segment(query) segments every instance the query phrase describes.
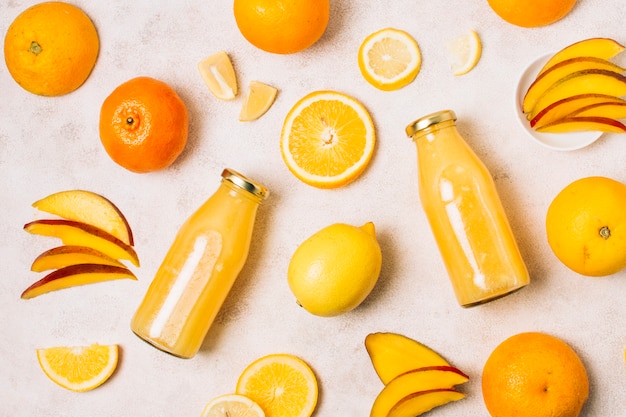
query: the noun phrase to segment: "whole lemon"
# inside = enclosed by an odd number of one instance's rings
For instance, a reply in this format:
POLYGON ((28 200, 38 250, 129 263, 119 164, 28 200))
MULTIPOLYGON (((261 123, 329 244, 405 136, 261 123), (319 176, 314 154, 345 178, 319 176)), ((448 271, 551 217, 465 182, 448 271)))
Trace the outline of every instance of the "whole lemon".
POLYGON ((382 262, 382 253, 375 235, 375 226, 371 221, 360 227, 339 223, 331 225, 315 233, 301 244, 293 254, 288 270, 288 283, 299 304, 309 312, 316 315, 328 317, 342 314, 352 310, 362 303, 375 286, 380 273, 382 262))
POLYGON ((610 178, 595 176, 578 179, 567 186, 553 199, 548 209, 546 217, 546 230, 548 243, 559 260, 570 269, 582 275, 599 277, 614 274, 626 268, 626 195, 626 185, 610 178))

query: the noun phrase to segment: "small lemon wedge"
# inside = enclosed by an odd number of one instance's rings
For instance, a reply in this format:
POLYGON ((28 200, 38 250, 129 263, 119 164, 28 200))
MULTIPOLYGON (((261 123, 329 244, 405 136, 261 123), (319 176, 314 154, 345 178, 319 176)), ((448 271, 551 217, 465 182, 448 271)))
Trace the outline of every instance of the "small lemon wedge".
POLYGON ((256 120, 267 112, 274 102, 278 91, 276 88, 258 81, 251 81, 249 85, 249 91, 243 103, 239 117, 239 121, 243 122, 256 120))
POLYGON ((466 74, 472 70, 477 64, 480 59, 482 51, 482 46, 480 38, 476 31, 472 30, 467 33, 449 41, 446 45, 451 68, 454 75, 458 76, 466 74))
POLYGON ((118 345, 102 345, 94 344, 89 346, 59 347, 54 347, 37 349, 37 356, 41 369, 52 381, 69 390, 79 392, 89 391, 103 384, 112 374, 117 367, 118 359, 118 345))
POLYGON ((238 89, 236 75, 230 57, 223 50, 212 55, 201 61, 198 65, 199 72, 209 89, 216 98, 223 100, 233 100, 237 94, 238 89))

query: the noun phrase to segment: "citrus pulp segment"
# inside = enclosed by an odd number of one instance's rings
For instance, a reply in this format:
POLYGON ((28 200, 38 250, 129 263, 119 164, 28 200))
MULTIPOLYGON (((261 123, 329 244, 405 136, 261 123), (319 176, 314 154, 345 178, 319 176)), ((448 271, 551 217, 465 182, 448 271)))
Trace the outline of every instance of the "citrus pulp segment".
POLYGON ((239 121, 252 121, 257 119, 267 112, 274 102, 278 91, 275 87, 256 81, 251 81, 249 85, 249 90, 241 109, 239 117, 239 121))
POLYGON ((111 376, 117 366, 118 360, 118 345, 103 345, 93 344, 89 346, 63 347, 54 347, 37 349, 37 355, 40 366, 43 371, 52 381, 69 390, 80 392, 91 390, 101 385, 111 376))
POLYGON ((202 60, 198 65, 198 69, 205 83, 213 95, 220 100, 230 100, 234 99, 238 91, 238 86, 235 72, 229 56, 224 51, 220 51, 202 60))
POLYGON ((263 411, 257 403, 245 396, 236 394, 226 394, 214 398, 206 404, 200 416, 201 417, 266 417, 263 411))
POLYGON ((358 62, 361 73, 368 82, 379 89, 386 91, 396 90, 405 86, 414 80, 421 67, 421 54, 418 44, 411 35, 404 31, 392 28, 385 28, 373 33, 366 37, 359 49, 358 56, 358 62))
POLYGON ((315 375, 307 363, 295 356, 288 354, 270 354, 256 360, 245 369, 239 378, 236 390, 237 394, 244 395, 260 405, 267 417, 309 417, 315 409, 318 396, 318 387, 315 375))
POLYGON ((450 65, 453 73, 456 76, 464 75, 471 71, 477 64, 480 59, 482 51, 482 44, 479 36, 476 31, 472 30, 467 33, 451 40, 447 43, 446 47, 450 61, 450 65))
POLYGON ((287 115, 283 124, 281 136, 281 153, 284 161, 291 172, 298 178, 307 184, 321 188, 336 188, 349 183, 357 178, 365 169, 372 157, 375 144, 375 131, 371 117, 363 105, 353 98, 335 91, 318 91, 309 94, 297 102, 287 115))

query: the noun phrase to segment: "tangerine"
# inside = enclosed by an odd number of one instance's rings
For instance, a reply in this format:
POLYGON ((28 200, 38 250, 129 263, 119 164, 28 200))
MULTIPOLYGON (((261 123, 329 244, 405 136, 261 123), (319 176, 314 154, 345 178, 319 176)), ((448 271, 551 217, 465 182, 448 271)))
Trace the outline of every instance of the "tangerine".
POLYGON ((188 113, 185 105, 174 89, 164 82, 145 76, 131 79, 117 87, 104 101, 101 108, 99 128, 101 141, 108 155, 119 165, 133 172, 142 173, 165 169, 175 161, 186 146, 188 134, 188 113))
POLYGON ((571 11, 577 0, 487 0, 490 6, 501 18, 509 23, 519 26, 529 28, 543 26, 551 24, 563 18, 571 11))
POLYGON ((309 47, 319 40, 325 31, 329 20, 330 8, 329 0, 234 0, 234 14, 237 25, 242 35, 254 46, 268 52, 280 54, 289 54, 301 51, 309 47))
POLYGON ((62 2, 44 2, 30 7, 17 16, 8 28, 4 42, 4 56, 7 67, 11 75, 20 86, 31 93, 44 96, 60 96, 74 91, 86 81, 95 65, 99 50, 99 39, 95 26, 88 16, 78 7, 62 2))
POLYGON ((589 384, 587 372, 580 358, 572 348, 559 338, 541 332, 527 332, 511 336, 495 348, 484 365, 482 377, 482 389, 484 402, 492 417, 578 417, 589 395, 589 384))

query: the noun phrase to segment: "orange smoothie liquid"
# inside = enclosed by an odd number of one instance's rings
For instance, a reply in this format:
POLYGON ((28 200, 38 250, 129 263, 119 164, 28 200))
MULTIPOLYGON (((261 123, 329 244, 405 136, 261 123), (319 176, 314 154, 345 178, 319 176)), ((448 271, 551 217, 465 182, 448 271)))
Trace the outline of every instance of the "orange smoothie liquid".
POLYGON ((418 148, 419 182, 420 198, 459 303, 466 308, 501 297, 523 287, 529 283, 529 275, 518 248, 491 175, 485 166, 462 138, 456 129, 454 113, 439 115, 443 120, 429 125, 411 135, 418 148))
POLYGON ((254 194, 227 180, 223 180, 217 192, 183 224, 155 276, 131 323, 133 332, 159 349, 183 358, 191 358, 197 353, 209 329, 245 263, 248 254, 257 208, 266 191, 260 187, 263 196, 254 194))

